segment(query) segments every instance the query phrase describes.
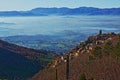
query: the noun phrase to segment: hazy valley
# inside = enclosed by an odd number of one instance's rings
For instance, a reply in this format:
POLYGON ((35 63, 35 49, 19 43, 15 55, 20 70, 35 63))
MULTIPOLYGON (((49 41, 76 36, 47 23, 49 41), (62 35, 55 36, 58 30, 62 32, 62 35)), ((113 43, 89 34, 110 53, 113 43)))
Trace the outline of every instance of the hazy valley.
POLYGON ((61 7, 63 8, 36 8, 31 10, 23 11, 0 11, 0 79, 11 80, 68 80, 66 79, 73 80, 119 80, 120 68, 120 22, 119 24, 120 18, 120 8, 107 8, 101 9, 103 8, 85 7, 76 8, 70 9, 72 8, 61 7))

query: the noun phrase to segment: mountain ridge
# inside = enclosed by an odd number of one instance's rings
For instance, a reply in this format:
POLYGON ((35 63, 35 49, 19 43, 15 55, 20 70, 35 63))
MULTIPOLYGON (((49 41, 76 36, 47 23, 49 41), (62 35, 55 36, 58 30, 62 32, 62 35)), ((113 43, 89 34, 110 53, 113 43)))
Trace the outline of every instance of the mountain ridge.
POLYGON ((56 15, 120 15, 120 8, 102 8, 88 7, 83 7, 73 8, 69 8, 65 7, 59 8, 53 7, 55 8, 35 8, 31 10, 27 11, 0 11, 0 16, 41 16, 56 15))

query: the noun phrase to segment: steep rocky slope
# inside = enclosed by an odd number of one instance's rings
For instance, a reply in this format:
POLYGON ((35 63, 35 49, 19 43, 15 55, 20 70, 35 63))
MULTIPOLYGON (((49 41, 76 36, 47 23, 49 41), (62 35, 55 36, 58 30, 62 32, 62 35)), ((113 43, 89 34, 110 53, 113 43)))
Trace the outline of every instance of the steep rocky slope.
POLYGON ((59 57, 54 61, 46 67, 47 68, 39 72, 31 79, 29 80, 120 80, 120 75, 119 77, 120 71, 120 34, 111 33, 103 34, 101 33, 95 36, 90 36, 85 42, 81 42, 80 45, 76 46, 76 48, 75 48, 70 51, 64 56, 59 57), (69 65, 66 66, 66 65, 68 62, 69 60, 69 65), (68 77, 68 79, 65 78, 68 77))

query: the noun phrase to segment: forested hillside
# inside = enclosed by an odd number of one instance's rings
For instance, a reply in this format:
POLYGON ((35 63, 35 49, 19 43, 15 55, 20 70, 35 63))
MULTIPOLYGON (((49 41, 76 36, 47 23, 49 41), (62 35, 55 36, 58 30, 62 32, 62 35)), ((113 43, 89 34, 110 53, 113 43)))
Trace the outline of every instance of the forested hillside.
POLYGON ((42 69, 50 62, 54 59, 54 54, 51 54, 53 53, 48 51, 42 50, 36 50, 32 49, 19 46, 13 44, 0 40, 0 79, 5 80, 3 79, 12 80, 27 80, 25 79, 32 77, 37 71, 42 69))
POLYGON ((45 69, 37 73, 31 80, 119 80, 120 78, 119 73, 120 75, 120 34, 110 33, 102 34, 102 32, 100 32, 100 34, 94 36, 90 36, 86 41, 79 43, 81 44, 75 47, 75 48, 70 51, 64 56, 59 57, 45 69))

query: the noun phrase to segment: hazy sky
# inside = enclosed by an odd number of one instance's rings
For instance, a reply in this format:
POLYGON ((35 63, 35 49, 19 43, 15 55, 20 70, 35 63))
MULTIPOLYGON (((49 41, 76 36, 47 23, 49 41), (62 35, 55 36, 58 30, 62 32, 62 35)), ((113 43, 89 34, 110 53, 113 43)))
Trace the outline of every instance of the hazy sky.
POLYGON ((13 10, 28 10, 38 7, 73 7, 71 8, 85 6, 92 7, 107 8, 116 7, 120 7, 120 0, 0 0, 0 11, 13 10))

